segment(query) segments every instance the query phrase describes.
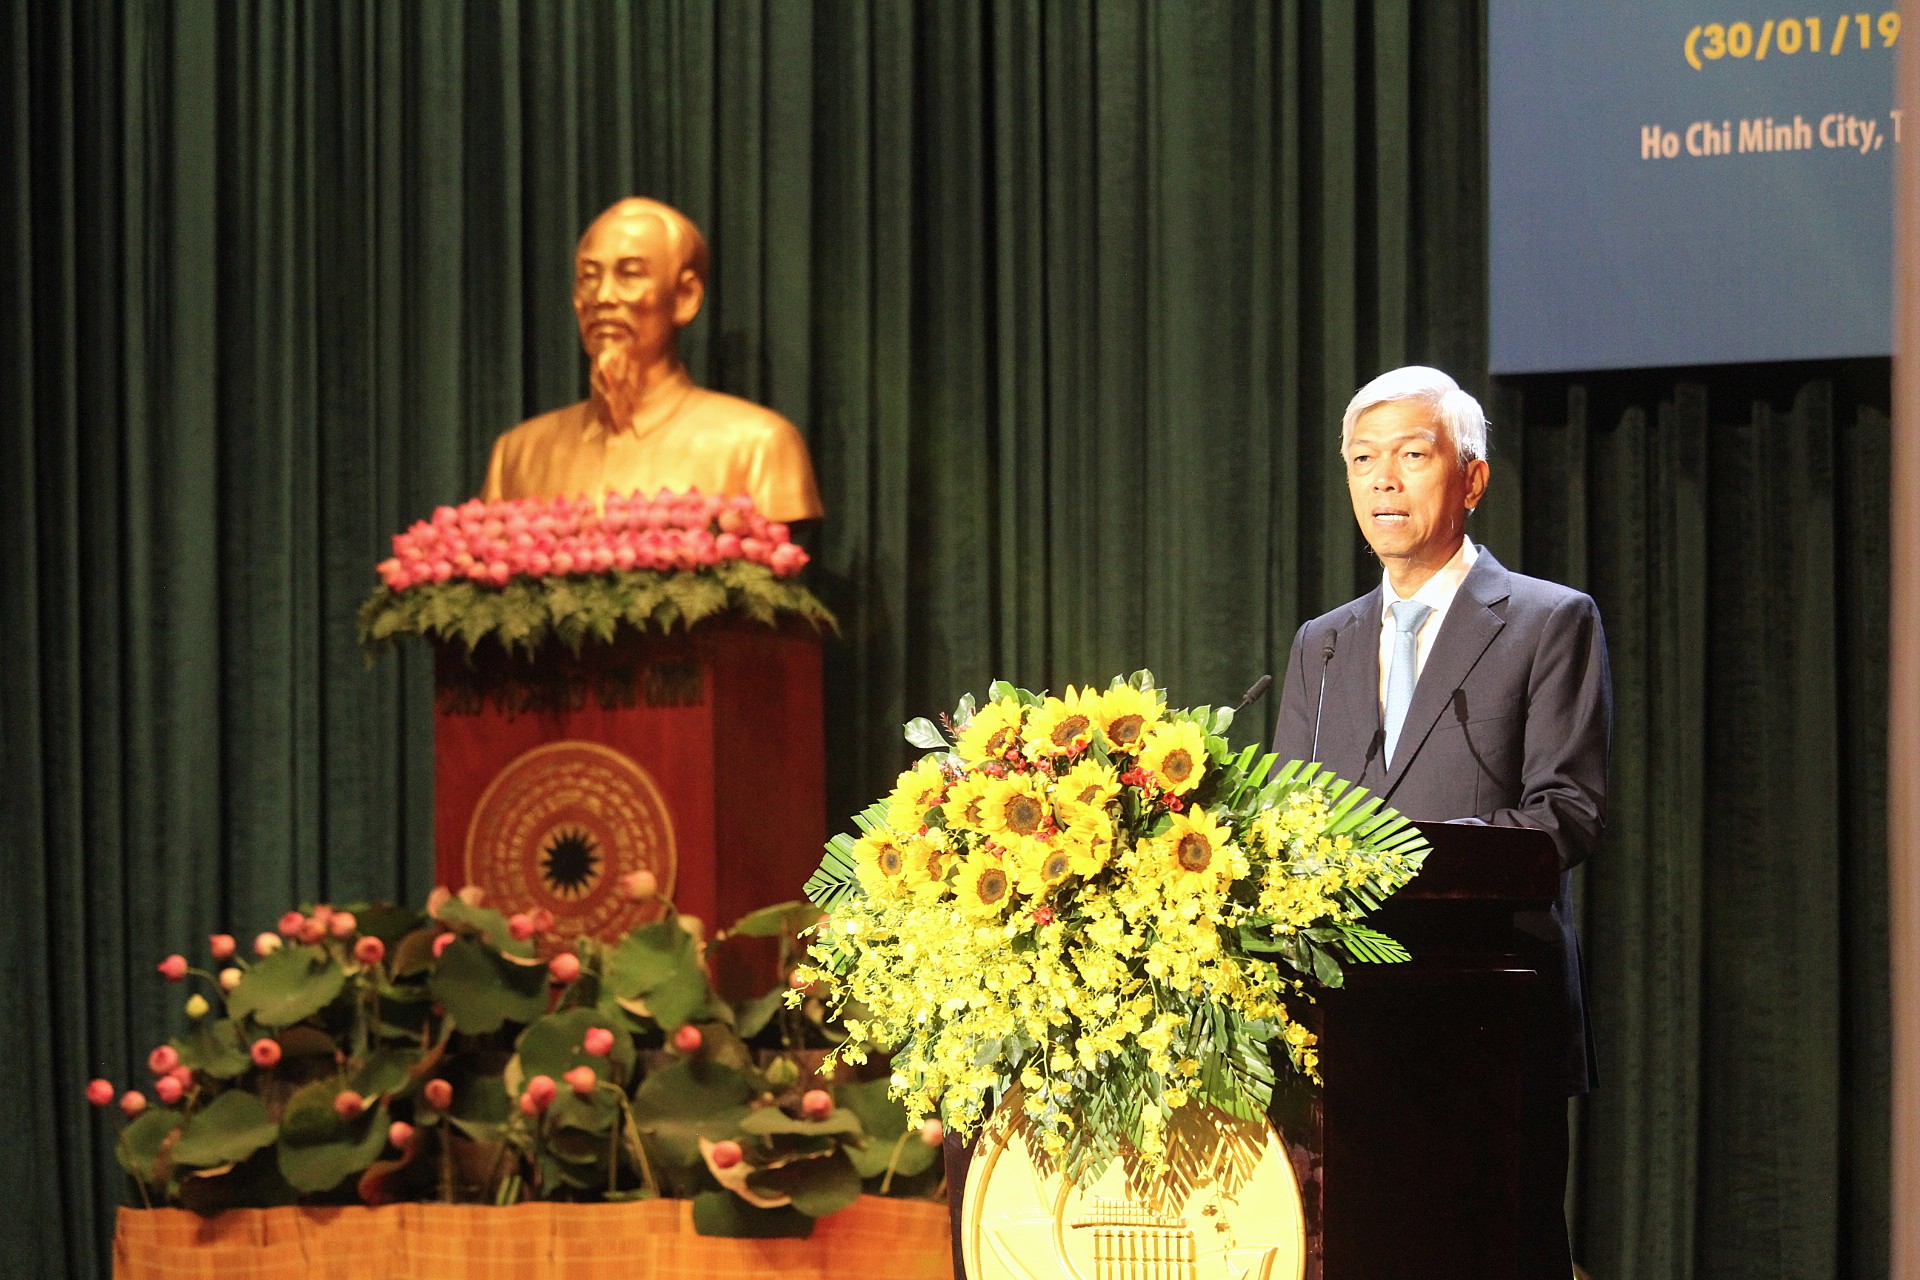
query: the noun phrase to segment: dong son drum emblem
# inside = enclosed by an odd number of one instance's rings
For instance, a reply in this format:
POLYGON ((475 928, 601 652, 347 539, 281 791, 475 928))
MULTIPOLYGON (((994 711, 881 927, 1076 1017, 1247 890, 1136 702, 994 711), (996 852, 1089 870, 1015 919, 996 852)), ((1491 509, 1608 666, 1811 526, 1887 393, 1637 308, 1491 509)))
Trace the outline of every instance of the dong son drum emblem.
POLYGON ((506 765, 488 786, 473 813, 464 849, 467 882, 483 887, 492 900, 520 909, 548 908, 554 916, 556 936, 613 936, 659 914, 659 902, 635 903, 620 894, 620 877, 643 868, 656 874, 663 898, 672 896, 677 867, 674 830, 667 806, 651 776, 628 756, 598 743, 567 739, 533 748, 506 765))

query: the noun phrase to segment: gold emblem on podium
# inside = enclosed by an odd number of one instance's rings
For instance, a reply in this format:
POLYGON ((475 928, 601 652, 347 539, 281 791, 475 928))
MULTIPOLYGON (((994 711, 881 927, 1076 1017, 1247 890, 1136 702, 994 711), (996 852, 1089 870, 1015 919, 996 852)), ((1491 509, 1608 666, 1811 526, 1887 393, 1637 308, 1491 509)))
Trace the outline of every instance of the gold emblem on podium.
POLYGON ((598 743, 570 739, 533 748, 512 761, 491 781, 473 812, 464 848, 467 882, 485 888, 491 900, 516 911, 544 907, 554 914, 556 935, 612 936, 659 915, 660 902, 634 903, 619 893, 619 878, 638 869, 651 870, 658 879, 662 897, 671 897, 677 866, 673 823, 658 786, 643 768, 623 753, 598 743))
POLYGON ((1158 1174, 1116 1160, 1086 1186, 1073 1184, 1031 1143, 1017 1101, 1010 1099, 986 1126, 978 1142, 963 1194, 961 1224, 963 1252, 969 1280, 1299 1280, 1305 1273, 1306 1231, 1300 1191, 1284 1147, 1271 1126, 1237 1122, 1220 1113, 1189 1106, 1176 1113, 1168 1131, 1168 1169, 1158 1174))

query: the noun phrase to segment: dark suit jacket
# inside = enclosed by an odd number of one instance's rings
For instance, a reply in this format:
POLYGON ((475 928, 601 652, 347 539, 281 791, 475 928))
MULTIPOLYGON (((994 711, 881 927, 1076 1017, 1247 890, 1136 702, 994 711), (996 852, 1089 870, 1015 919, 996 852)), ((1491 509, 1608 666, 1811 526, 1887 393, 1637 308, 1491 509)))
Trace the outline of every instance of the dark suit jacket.
POLYGON ((1510 572, 1482 547, 1443 622, 1420 675, 1391 768, 1381 760, 1384 737, 1378 690, 1381 588, 1304 625, 1296 635, 1286 673, 1274 748, 1282 760, 1310 759, 1326 637, 1335 639, 1320 722, 1318 759, 1339 776, 1363 786, 1415 820, 1482 819, 1490 824, 1533 827, 1553 836, 1563 867, 1559 895, 1549 913, 1523 913, 1519 925, 1546 944, 1542 1016, 1549 1021, 1535 1071, 1543 1083, 1558 1081, 1570 1095, 1593 1087, 1593 1063, 1580 954, 1569 900, 1570 870, 1593 850, 1603 831, 1611 725, 1611 686, 1601 619, 1591 598, 1564 586, 1510 572))

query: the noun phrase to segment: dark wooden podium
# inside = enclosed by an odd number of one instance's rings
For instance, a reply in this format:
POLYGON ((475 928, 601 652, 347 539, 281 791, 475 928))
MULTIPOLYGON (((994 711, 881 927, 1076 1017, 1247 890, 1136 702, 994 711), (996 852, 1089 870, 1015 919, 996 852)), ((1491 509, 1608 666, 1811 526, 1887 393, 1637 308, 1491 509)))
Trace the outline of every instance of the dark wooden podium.
MULTIPOLYGON (((740 619, 717 619, 666 636, 621 631, 612 643, 587 642, 577 654, 552 641, 530 660, 485 642, 474 654, 450 644, 436 653, 436 836, 438 881, 451 887, 474 883, 508 911, 546 907, 556 918, 555 937, 618 936, 659 911, 624 899, 618 881, 626 871, 650 869, 681 912, 721 929, 754 908, 798 898, 826 840, 821 636, 811 627, 789 621, 775 628, 740 619)), ((767 964, 742 974, 742 996, 772 972, 770 943, 767 964)), ((724 988, 733 986, 730 974, 715 973, 724 988)))
MULTIPOLYGON (((1422 823, 1433 849, 1420 876, 1367 922, 1407 945, 1413 959, 1394 965, 1349 964, 1343 989, 1321 991, 1302 1017, 1321 1038, 1323 1088, 1307 1085, 1279 1060, 1273 1118, 1287 1144, 1300 1182, 1308 1230, 1306 1280, 1511 1280, 1528 1275, 1516 1254, 1526 1042, 1534 1034, 1539 944, 1515 928, 1515 912, 1545 907, 1556 894, 1559 872, 1554 845, 1543 833, 1512 828, 1422 823)), ((957 1214, 971 1153, 949 1138, 946 1155, 950 1203, 954 1206, 955 1276, 964 1277, 957 1214)))
POLYGON ((1560 876, 1554 845, 1544 833, 1514 828, 1422 823, 1433 849, 1420 876, 1367 922, 1407 945, 1412 961, 1393 965, 1347 964, 1343 989, 1323 990, 1304 1018, 1321 1038, 1323 1088, 1315 1089, 1282 1068, 1272 1114, 1292 1153, 1304 1200, 1309 1233, 1307 1280, 1432 1280, 1445 1277, 1503 1280, 1538 1274, 1515 1255, 1526 1050, 1535 1027, 1540 944, 1514 927, 1515 912, 1541 909, 1554 898, 1560 876))

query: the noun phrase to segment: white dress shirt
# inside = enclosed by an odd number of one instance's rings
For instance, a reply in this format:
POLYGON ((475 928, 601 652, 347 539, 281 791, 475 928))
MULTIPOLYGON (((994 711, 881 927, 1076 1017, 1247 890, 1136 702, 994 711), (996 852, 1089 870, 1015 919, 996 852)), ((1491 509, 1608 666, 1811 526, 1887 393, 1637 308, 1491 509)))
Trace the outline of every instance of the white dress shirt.
POLYGON ((1410 599, 1429 606, 1432 611, 1424 620, 1416 636, 1416 681, 1425 664, 1449 608, 1458 590, 1478 556, 1476 545, 1463 535, 1462 544, 1452 559, 1423 584, 1411 597, 1401 597, 1394 588, 1389 575, 1383 570, 1383 602, 1379 643, 1379 701, 1384 714, 1396 627, 1387 610, 1397 600, 1410 599))

